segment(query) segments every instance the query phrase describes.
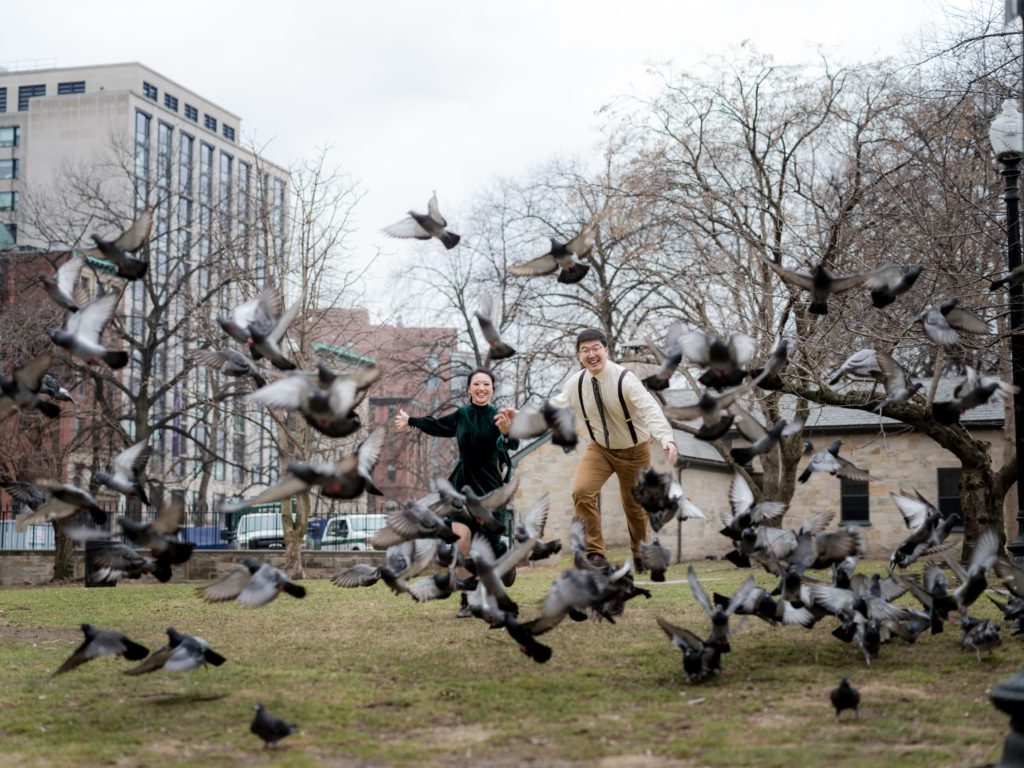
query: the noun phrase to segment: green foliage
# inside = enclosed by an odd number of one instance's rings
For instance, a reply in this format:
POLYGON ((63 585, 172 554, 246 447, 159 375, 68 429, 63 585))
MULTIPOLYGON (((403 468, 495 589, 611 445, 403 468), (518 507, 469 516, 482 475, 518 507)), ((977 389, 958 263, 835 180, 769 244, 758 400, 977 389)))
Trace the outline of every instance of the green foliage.
MULTIPOLYGON (((523 657, 506 633, 488 630, 477 620, 455 620, 455 600, 419 605, 390 594, 384 586, 346 592, 323 582, 307 582, 308 596, 303 602, 284 597, 257 611, 233 604, 207 605, 194 594, 194 585, 122 585, 115 590, 57 587, 0 592, 2 765, 144 764, 160 766, 254 764, 293 766, 372 764, 512 764, 608 761, 608 765, 811 766, 902 766, 965 765, 997 761, 1009 722, 988 703, 987 690, 1016 671, 1024 658, 1021 640, 1004 631, 1004 646, 978 664, 973 653, 960 653, 957 627, 913 645, 893 643, 867 668, 856 648, 832 639, 830 619, 811 630, 768 627, 756 619, 737 624, 723 678, 701 685, 685 685, 679 655, 654 622, 659 614, 703 634, 709 626, 685 584, 685 568, 674 566, 651 600, 633 600, 616 624, 567 622, 543 638, 555 650, 551 662, 540 666, 523 657), (216 669, 126 677, 124 660, 104 657, 56 679, 48 677, 80 641, 79 623, 120 630, 153 649, 164 643, 166 626, 203 637, 229 661, 216 669), (272 713, 300 726, 303 732, 284 741, 276 754, 263 752, 248 728, 257 699, 272 713), (847 674, 864 696, 859 719, 835 724, 827 693, 847 674)), ((539 567, 522 571, 511 593, 530 617, 560 569, 539 567)), ((696 564, 707 589, 730 593, 746 575, 724 563, 696 564)), ((983 599, 975 613, 991 616, 994 608, 983 599)))

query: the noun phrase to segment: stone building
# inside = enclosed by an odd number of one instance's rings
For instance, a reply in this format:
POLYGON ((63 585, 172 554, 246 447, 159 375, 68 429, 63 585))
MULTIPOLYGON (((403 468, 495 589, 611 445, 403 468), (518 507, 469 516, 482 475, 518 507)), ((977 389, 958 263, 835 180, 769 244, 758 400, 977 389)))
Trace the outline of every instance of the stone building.
MULTIPOLYGON (((871 474, 871 483, 848 483, 828 475, 814 474, 804 485, 799 483, 782 525, 795 528, 805 519, 825 511, 837 512, 834 524, 861 525, 868 543, 868 556, 887 558, 908 532, 889 492, 916 490, 941 509, 959 510, 959 460, 932 440, 896 421, 870 413, 844 408, 813 406, 803 434, 819 450, 835 439, 843 439, 842 455, 871 474)), ((681 543, 675 521, 662 530, 661 542, 686 560, 723 555, 732 546, 720 533, 719 512, 728 508, 728 494, 733 475, 714 447, 676 430, 679 458, 674 469, 688 498, 706 513, 708 521, 690 520, 683 523, 681 543)), ((544 438, 524 448, 515 458, 520 485, 514 505, 519 510, 526 510, 545 492, 551 499, 550 534, 566 537, 573 515, 571 489, 579 459, 589 440, 584 428, 575 452, 567 454, 544 438)), ((1003 404, 991 403, 966 413, 962 420, 976 438, 990 442, 996 467, 1000 466, 1005 444, 1003 404)), ((628 534, 614 477, 604 488, 600 499, 605 540, 609 546, 628 546, 628 534)), ((682 405, 694 400, 689 390, 669 390, 664 393, 669 404, 682 405)), ((936 398, 946 399, 959 380, 942 380, 936 398)), ((656 465, 663 472, 665 458, 655 445, 656 465)), ((731 432, 725 439, 726 447, 742 439, 731 432)))

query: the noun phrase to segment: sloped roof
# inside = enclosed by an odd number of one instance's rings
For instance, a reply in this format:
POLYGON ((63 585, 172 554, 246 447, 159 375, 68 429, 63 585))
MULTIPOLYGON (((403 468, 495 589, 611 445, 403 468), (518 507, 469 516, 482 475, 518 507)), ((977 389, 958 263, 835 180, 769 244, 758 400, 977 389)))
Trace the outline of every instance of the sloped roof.
MULTIPOLYGON (((907 428, 902 422, 888 417, 881 417, 876 413, 850 408, 809 403, 809 415, 805 425, 807 429, 824 431, 833 430, 876 430, 883 426, 907 428)), ((966 412, 960 417, 964 425, 1000 427, 1004 421, 1004 410, 1002 402, 991 400, 984 405, 966 412)), ((700 396, 691 389, 667 389, 662 393, 668 405, 676 407, 694 404, 700 396)), ((871 381, 850 381, 836 387, 836 391, 846 394, 862 392, 866 401, 871 397, 878 397, 883 393, 880 385, 873 396, 871 392, 871 381)), ((940 379, 934 400, 939 401, 951 399, 955 388, 962 381, 963 377, 945 377, 940 379)), ((796 396, 784 395, 779 403, 782 414, 791 414, 795 412, 796 396)), ((930 387, 932 379, 914 379, 923 383, 926 391, 930 387)))

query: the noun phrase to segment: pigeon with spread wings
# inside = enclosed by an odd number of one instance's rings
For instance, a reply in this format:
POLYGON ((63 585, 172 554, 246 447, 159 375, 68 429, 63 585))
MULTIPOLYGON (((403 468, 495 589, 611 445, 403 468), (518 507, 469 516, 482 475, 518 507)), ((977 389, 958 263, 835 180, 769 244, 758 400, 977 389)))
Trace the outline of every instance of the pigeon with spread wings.
POLYGON ((428 204, 428 214, 422 214, 410 210, 407 217, 383 229, 384 233, 391 237, 406 239, 413 238, 421 240, 429 240, 434 237, 440 240, 447 249, 454 248, 461 239, 459 235, 447 230, 447 221, 440 213, 435 190, 428 204))
POLYGON ((564 284, 573 284, 582 280, 591 267, 580 260, 588 258, 594 247, 596 238, 596 229, 592 224, 588 224, 575 237, 564 243, 554 238, 550 238, 551 248, 547 253, 529 261, 514 265, 508 269, 508 273, 515 276, 528 277, 549 275, 558 272, 557 281, 564 284))
POLYGON ((99 293, 95 298, 77 312, 70 314, 67 319, 64 328, 51 329, 47 332, 54 344, 66 349, 72 354, 90 364, 104 362, 113 369, 123 368, 129 361, 129 352, 109 350, 101 342, 101 335, 105 327, 112 318, 120 298, 119 293, 99 293))
POLYGON ((811 314, 828 315, 827 301, 831 297, 862 285, 870 278, 870 273, 859 273, 846 276, 833 276, 825 267, 823 263, 816 265, 810 274, 788 270, 768 258, 762 257, 763 262, 770 268, 787 284, 810 292, 811 300, 808 310, 811 314))
POLYGON ((146 274, 149 264, 147 260, 134 258, 128 255, 137 253, 148 243, 154 222, 154 210, 147 207, 132 224, 115 239, 111 241, 106 240, 95 234, 91 235, 97 249, 103 258, 114 264, 117 276, 130 281, 140 279, 146 274))

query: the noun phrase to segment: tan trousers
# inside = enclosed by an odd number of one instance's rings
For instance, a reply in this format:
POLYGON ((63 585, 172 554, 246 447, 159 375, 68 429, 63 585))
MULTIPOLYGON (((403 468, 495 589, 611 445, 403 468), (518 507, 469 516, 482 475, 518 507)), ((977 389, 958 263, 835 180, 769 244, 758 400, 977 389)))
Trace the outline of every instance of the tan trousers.
POLYGON ((650 443, 643 443, 624 449, 607 449, 592 441, 585 451, 577 471, 572 492, 576 516, 582 519, 586 528, 586 552, 605 553, 598 500, 601 488, 613 473, 617 476, 622 504, 626 516, 631 548, 634 556, 639 556, 639 545, 647 536, 647 514, 633 497, 631 491, 640 472, 651 464, 650 443))

